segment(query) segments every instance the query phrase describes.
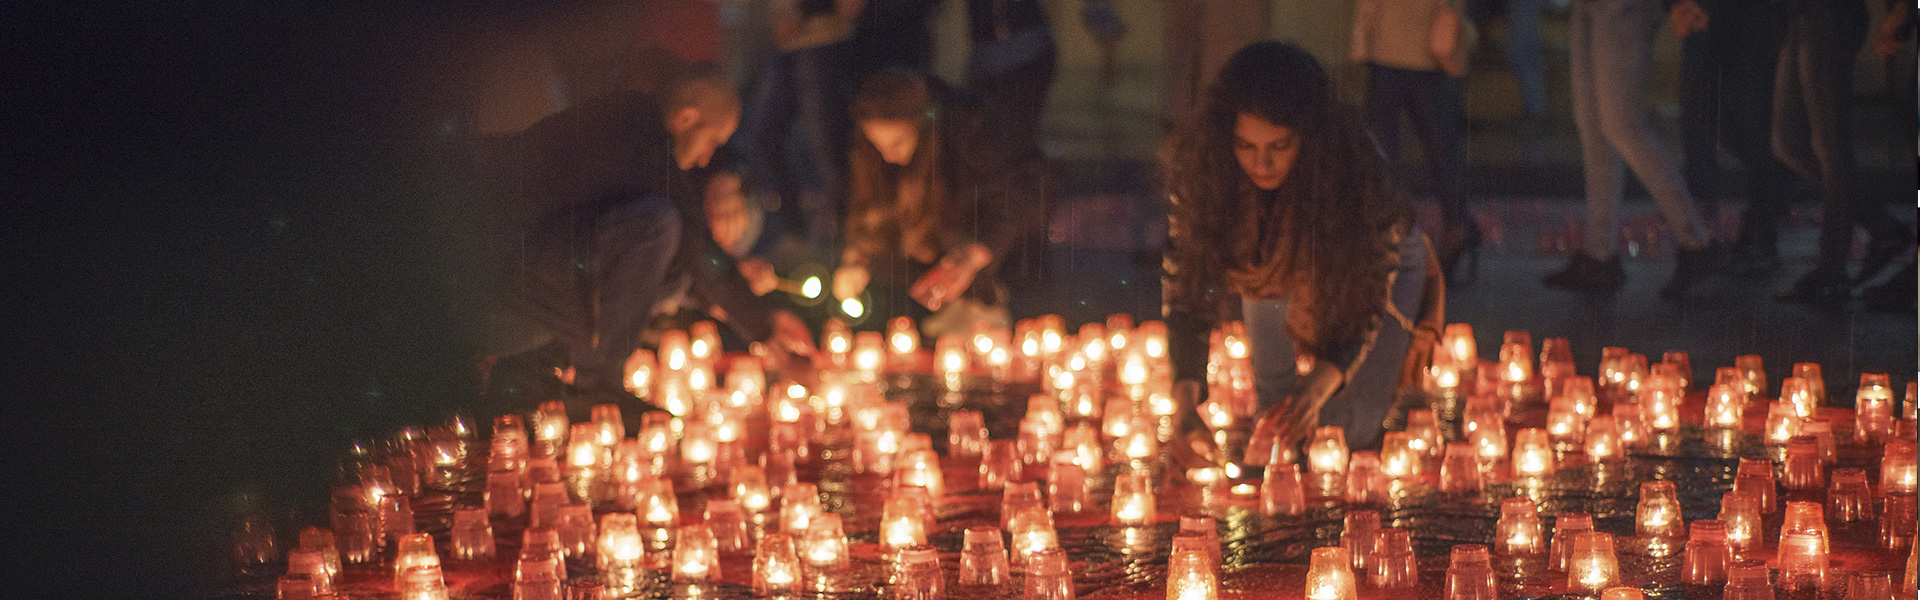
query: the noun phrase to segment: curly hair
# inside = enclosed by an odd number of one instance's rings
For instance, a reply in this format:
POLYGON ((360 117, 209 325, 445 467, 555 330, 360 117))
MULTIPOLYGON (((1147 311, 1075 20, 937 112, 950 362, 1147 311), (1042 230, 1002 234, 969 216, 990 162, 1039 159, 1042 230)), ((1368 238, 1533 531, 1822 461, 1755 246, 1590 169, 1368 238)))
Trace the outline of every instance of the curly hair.
POLYGON ((1314 329, 1292 332, 1304 351, 1319 353, 1338 341, 1362 338, 1378 322, 1388 296, 1386 274, 1395 261, 1392 234, 1407 222, 1407 209, 1391 185, 1385 162, 1356 113, 1340 102, 1327 74, 1311 55, 1294 45, 1268 41, 1245 46, 1226 62, 1195 113, 1190 114, 1162 152, 1172 224, 1168 270, 1169 306, 1199 312, 1194 317, 1203 322, 1218 322, 1227 291, 1257 291, 1234 288, 1231 271, 1245 268, 1231 250, 1248 205, 1258 190, 1236 161, 1234 129, 1239 114, 1256 116, 1294 131, 1300 140, 1297 160, 1281 186, 1277 206, 1263 214, 1269 247, 1259 248, 1262 286, 1277 284, 1310 319, 1291 321, 1314 329))

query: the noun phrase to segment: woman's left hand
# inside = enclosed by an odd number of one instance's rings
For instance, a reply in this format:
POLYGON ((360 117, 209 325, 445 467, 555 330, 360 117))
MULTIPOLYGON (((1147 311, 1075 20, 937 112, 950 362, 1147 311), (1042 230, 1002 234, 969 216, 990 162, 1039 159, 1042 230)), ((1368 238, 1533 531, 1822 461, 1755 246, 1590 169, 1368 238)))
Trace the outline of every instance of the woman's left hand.
POLYGON ((909 290, 909 296, 930 310, 936 311, 948 301, 958 296, 971 285, 975 275, 991 260, 991 252, 979 244, 970 244, 951 253, 925 275, 915 282, 909 290))

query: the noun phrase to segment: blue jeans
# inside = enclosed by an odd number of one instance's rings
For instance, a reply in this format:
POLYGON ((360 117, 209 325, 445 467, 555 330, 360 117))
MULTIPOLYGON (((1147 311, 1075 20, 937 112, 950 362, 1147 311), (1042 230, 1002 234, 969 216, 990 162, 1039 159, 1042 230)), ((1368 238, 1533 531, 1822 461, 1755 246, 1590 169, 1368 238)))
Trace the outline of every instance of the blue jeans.
POLYGON ((850 119, 847 113, 854 82, 847 81, 845 43, 778 53, 766 61, 756 81, 749 106, 745 107, 741 138, 748 147, 749 168, 758 185, 778 192, 784 199, 774 216, 790 231, 810 235, 828 235, 841 220, 838 206, 801 206, 801 190, 818 191, 817 197, 837 202, 840 197, 850 119), (789 169, 786 142, 797 126, 805 168, 789 169))
POLYGON ((1542 46, 1541 19, 1546 0, 1506 0, 1507 42, 1505 53, 1516 78, 1522 96, 1524 114, 1531 119, 1544 116, 1546 100, 1544 78, 1545 70, 1542 46))
MULTIPOLYGON (((1396 400, 1397 386, 1404 360, 1412 340, 1412 332, 1391 314, 1383 314, 1377 336, 1362 354, 1361 364, 1347 370, 1349 375, 1346 385, 1332 395, 1320 411, 1320 426, 1343 426, 1350 448, 1365 448, 1378 445, 1384 431, 1383 423, 1396 400)), ((1298 386, 1294 344, 1286 325, 1289 308, 1288 300, 1269 300, 1242 296, 1242 314, 1248 333, 1256 394, 1262 407, 1286 400, 1298 386)), ((1424 233, 1415 228, 1402 243, 1400 260, 1390 292, 1392 303, 1400 314, 1412 318, 1419 316, 1426 283, 1429 244, 1424 233)))
POLYGON ((681 214, 665 199, 651 197, 615 205, 573 231, 533 236, 521 266, 520 283, 507 308, 491 316, 489 354, 504 356, 529 351, 554 342, 564 345, 583 385, 617 388, 623 363, 636 347, 656 308, 675 294, 680 286, 670 274, 682 235, 681 214))
POLYGON ((1368 117, 1382 152, 1392 164, 1400 158, 1402 113, 1409 118, 1427 161, 1432 185, 1447 229, 1465 228, 1469 217, 1465 204, 1465 178, 1464 155, 1459 124, 1462 123, 1459 81, 1441 71, 1420 71, 1370 64, 1368 91, 1366 101, 1368 117))
POLYGON ((1707 199, 1723 174, 1718 161, 1719 149, 1724 148, 1736 157, 1745 171, 1749 203, 1743 215, 1740 240, 1772 249, 1778 236, 1778 219, 1787 212, 1787 195, 1795 177, 1771 150, 1773 84, 1778 52, 1772 38, 1778 13, 1768 4, 1742 0, 1702 0, 1701 5, 1709 13, 1713 25, 1706 30, 1694 32, 1683 39, 1680 86, 1681 132, 1687 179, 1696 198, 1707 199))
POLYGON ((1618 237, 1617 210, 1622 200, 1625 173, 1622 158, 1652 195, 1673 236, 1682 248, 1700 248, 1706 244, 1706 233, 1674 152, 1654 129, 1646 102, 1655 31, 1662 12, 1653 0, 1580 0, 1573 3, 1569 35, 1574 116, 1582 147, 1587 204, 1585 251, 1591 257, 1604 260, 1613 257, 1618 237))

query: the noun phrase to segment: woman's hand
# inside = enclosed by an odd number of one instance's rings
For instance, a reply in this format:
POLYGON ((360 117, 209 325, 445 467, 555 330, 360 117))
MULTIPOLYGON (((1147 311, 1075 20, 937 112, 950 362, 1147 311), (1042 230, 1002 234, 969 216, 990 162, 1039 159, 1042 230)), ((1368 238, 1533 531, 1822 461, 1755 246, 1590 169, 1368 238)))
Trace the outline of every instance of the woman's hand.
POLYGON ((779 279, 773 267, 765 260, 756 257, 742 260, 738 263, 737 268, 746 281, 751 292, 757 296, 762 296, 776 289, 779 283, 779 279))
POLYGON ((971 285, 975 275, 991 261, 991 253, 985 246, 976 243, 965 246, 950 253, 909 288, 909 296, 931 310, 937 311, 948 301, 958 296, 971 285))
POLYGON ((1301 377, 1299 391, 1268 408, 1258 420, 1249 442, 1245 460, 1250 464, 1266 464, 1277 446, 1283 452, 1290 452, 1318 426, 1321 408, 1333 394, 1339 390, 1344 381, 1344 373, 1324 362, 1316 361, 1310 371, 1301 377))
POLYGON ((837 300, 845 300, 859 297, 864 292, 870 281, 870 273, 864 264, 849 264, 844 262, 834 273, 832 285, 834 295, 837 300))

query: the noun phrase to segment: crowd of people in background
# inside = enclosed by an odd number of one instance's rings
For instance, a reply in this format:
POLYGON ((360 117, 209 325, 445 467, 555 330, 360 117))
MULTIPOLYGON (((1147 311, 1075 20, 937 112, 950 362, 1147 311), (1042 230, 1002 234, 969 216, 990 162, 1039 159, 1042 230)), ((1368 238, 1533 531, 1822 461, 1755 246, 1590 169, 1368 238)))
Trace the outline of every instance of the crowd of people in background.
MULTIPOLYGON (((1201 43, 1177 30, 1169 36, 1167 176, 1174 223, 1167 277, 1169 320, 1216 313, 1207 293, 1239 288, 1238 318, 1293 331, 1296 349, 1357 369, 1352 346, 1337 352, 1312 343, 1380 328, 1380 310, 1395 311, 1404 337, 1426 333, 1439 286, 1472 279, 1482 238, 1466 185, 1466 122, 1461 83, 1487 23, 1504 20, 1504 48, 1527 127, 1545 127, 1548 92, 1540 22, 1551 4, 1569 11, 1570 95, 1585 179, 1585 245, 1543 282, 1552 287, 1607 293, 1623 285, 1617 218, 1629 169, 1650 193, 1679 252, 1661 297, 1685 298, 1693 285, 1722 270, 1751 274, 1778 268, 1780 225, 1802 182, 1818 188, 1821 223, 1817 264, 1777 297, 1796 302, 1841 301, 1906 257, 1905 273, 1862 293, 1870 306, 1913 307, 1913 230, 1888 214, 1880 192, 1856 185, 1850 110, 1855 56, 1862 45, 1891 56, 1913 35, 1913 9, 1897 0, 1878 25, 1863 0, 1356 0, 1348 60, 1365 68, 1363 104, 1351 131, 1301 118, 1344 119, 1337 91, 1302 92, 1334 85, 1311 56, 1291 46, 1254 44, 1265 32, 1203 28, 1268 4, 1174 2, 1168 26, 1213 38, 1201 43), (1682 138, 1676 148, 1658 132, 1647 105, 1657 28, 1665 24, 1682 37, 1682 138), (1442 229, 1410 230, 1391 172, 1403 145, 1403 117, 1424 158, 1442 229), (1738 159, 1749 195, 1735 239, 1714 240, 1700 204, 1721 192, 1720 150, 1738 159), (1304 263, 1306 256, 1346 256, 1396 276, 1366 290, 1335 286, 1304 263), (1369 313, 1300 324, 1334 304, 1299 296, 1318 287, 1371 308, 1369 313), (1856 271, 1849 268, 1855 227, 1868 231, 1867 255, 1856 271), (1381 198, 1334 194, 1328 182, 1358 183, 1381 198), (1345 248, 1361 238, 1376 242, 1365 258, 1345 248), (1377 161, 1379 180, 1352 173, 1377 161), (1337 244, 1315 244, 1313 235, 1345 235, 1337 244), (1362 141, 1333 151, 1316 145, 1362 141)), ((1036 0, 966 0, 969 48, 962 82, 932 76, 937 0, 770 0, 764 53, 738 74, 700 65, 706 49, 490 143, 489 155, 517 212, 514 272, 502 321, 545 334, 512 336, 501 354, 525 355, 532 346, 580 386, 615 388, 624 357, 676 313, 722 318, 741 340, 799 356, 811 350, 802 324, 762 298, 784 284, 774 265, 813 255, 832 273, 821 293, 879 316, 914 315, 932 335, 984 323, 1006 326, 1009 291, 1045 281, 1047 227, 1059 183, 1043 149, 1041 126, 1059 55, 1047 6, 1036 0)), ((1079 23, 1109 54, 1130 28, 1106 0, 1083 0, 1079 23)))

